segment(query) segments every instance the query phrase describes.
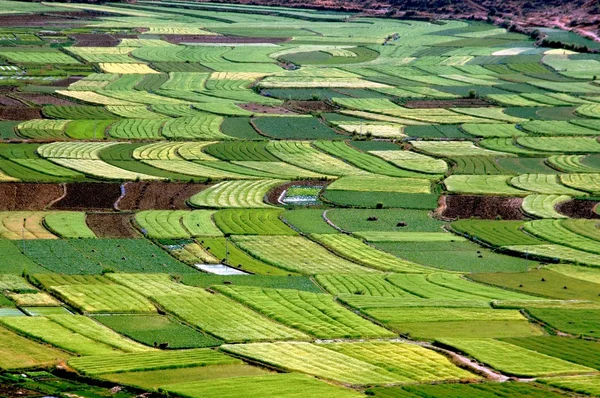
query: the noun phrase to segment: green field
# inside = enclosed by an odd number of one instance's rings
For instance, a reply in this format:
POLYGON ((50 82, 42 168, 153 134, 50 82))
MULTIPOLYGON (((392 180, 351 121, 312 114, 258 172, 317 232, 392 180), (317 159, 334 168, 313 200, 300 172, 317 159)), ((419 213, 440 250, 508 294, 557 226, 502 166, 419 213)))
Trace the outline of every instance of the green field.
POLYGON ((0 355, 0 397, 133 398, 143 396, 175 396, 183 398, 295 397, 545 397, 599 395, 600 237, 600 45, 575 32, 592 31, 596 4, 562 4, 479 2, 320 2, 316 5, 259 0, 237 4, 183 0, 71 3, 0 0, 0 355), (535 20, 561 9, 556 18, 566 29, 539 27, 535 20), (500 374, 485 376, 478 364, 500 374))

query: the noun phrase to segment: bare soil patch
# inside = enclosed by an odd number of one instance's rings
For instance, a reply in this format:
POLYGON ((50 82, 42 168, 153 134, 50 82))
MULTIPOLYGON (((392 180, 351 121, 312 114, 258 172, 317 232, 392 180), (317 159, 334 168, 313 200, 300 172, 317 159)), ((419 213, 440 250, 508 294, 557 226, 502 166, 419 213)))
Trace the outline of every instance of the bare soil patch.
POLYGON ((0 396, 7 398, 14 398, 33 397, 40 396, 39 392, 23 388, 17 385, 9 384, 0 384, 0 396))
POLYGON ((122 34, 118 35, 104 34, 71 34, 70 37, 76 41, 74 45, 76 47, 112 47, 117 46, 122 38, 138 38, 138 35, 128 35, 122 34))
POLYGON ((260 43, 272 43, 272 44, 284 42, 290 40, 290 38, 271 38, 249 37, 221 36, 203 35, 163 35, 162 37, 167 41, 175 44, 184 43, 241 43, 245 44, 260 43))
POLYGON ((22 107, 24 104, 18 100, 5 95, 0 95, 0 106, 5 106, 22 107))
POLYGON ((83 19, 94 19, 98 14, 87 12, 62 12, 60 13, 30 14, 26 15, 4 15, 0 16, 0 26, 7 27, 41 27, 45 28, 61 26, 70 27, 82 26, 87 22, 83 19))
POLYGON ((67 87, 83 78, 83 76, 73 76, 60 80, 54 81, 52 84, 53 87, 67 87))
POLYGON ((598 203, 598 202, 591 200, 574 199, 569 201, 561 203, 556 206, 556 210, 561 213, 571 218, 598 219, 600 219, 600 215, 597 214, 594 210, 598 203))
POLYGON ((58 184, 2 183, 0 186, 0 210, 5 211, 19 211, 24 210, 39 211, 43 210, 50 204, 62 196, 64 191, 63 187, 58 184))
POLYGON ((336 108, 332 105, 324 101, 313 101, 291 100, 285 102, 283 106, 293 111, 300 113, 323 112, 333 112, 336 108))
POLYGON ((292 186, 308 186, 306 187, 315 186, 326 186, 333 181, 327 180, 299 180, 283 184, 273 189, 267 194, 266 199, 267 203, 278 205, 278 200, 282 193, 286 190, 292 186))
POLYGON ((52 205, 52 209, 71 210, 100 209, 111 210, 114 208, 114 204, 121 194, 120 184, 116 183, 68 183, 66 186, 66 196, 52 205))
POLYGON ((493 196, 446 195, 443 200, 446 206, 437 213, 442 217, 448 219, 467 219, 473 217, 483 219, 522 220, 526 218, 524 214, 520 210, 523 199, 521 198, 493 196))
POLYGON ((19 93, 16 97, 23 99, 25 101, 39 105, 49 105, 72 106, 79 104, 70 101, 47 94, 25 93, 19 93))
POLYGON ((133 227, 131 223, 131 219, 133 215, 129 214, 115 213, 89 213, 86 218, 86 222, 89 228, 100 238, 132 238, 139 237, 139 235, 133 227))
POLYGON ((210 186, 209 185, 194 183, 175 183, 153 182, 132 182, 124 185, 125 193, 124 197, 118 202, 117 207, 121 210, 138 210, 161 209, 165 210, 188 209, 186 202, 190 197, 210 186))
POLYGON ((281 106, 271 106, 259 104, 251 103, 245 104, 239 104, 238 106, 241 108, 254 113, 278 114, 287 114, 292 115, 297 113, 292 111, 281 106))
POLYGON ((404 102, 405 107, 414 109, 418 108, 422 109, 439 108, 471 107, 489 107, 493 105, 482 99, 454 99, 452 100, 412 100, 404 102))
POLYGON ((22 121, 34 119, 38 119, 43 118, 41 114, 40 109, 31 108, 23 106, 2 106, 0 109, 0 120, 9 120, 22 121))

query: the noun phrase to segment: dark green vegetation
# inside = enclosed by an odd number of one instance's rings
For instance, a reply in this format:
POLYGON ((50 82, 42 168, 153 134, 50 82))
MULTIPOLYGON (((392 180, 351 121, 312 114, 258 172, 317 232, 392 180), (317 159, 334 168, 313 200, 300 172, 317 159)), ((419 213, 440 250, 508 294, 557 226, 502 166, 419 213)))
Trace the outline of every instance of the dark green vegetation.
POLYGON ((167 343, 169 349, 197 348, 210 347, 220 345, 220 341, 210 336, 204 334, 167 316, 155 315, 104 315, 102 316, 96 316, 95 319, 114 330, 132 339, 140 342, 146 345, 155 347, 161 344, 167 343))
POLYGON ((185 265, 175 260, 151 242, 143 239, 99 239, 97 240, 31 240, 23 243, 23 251, 28 258, 50 271, 68 274, 98 274, 109 271, 154 273, 161 272, 186 273, 194 271, 185 265))
POLYGON ((485 273, 468 276, 473 280, 509 289, 546 297, 565 300, 579 300, 600 301, 600 290, 597 283, 593 283, 570 277, 547 270, 533 270, 526 273, 501 273, 487 274, 485 273))

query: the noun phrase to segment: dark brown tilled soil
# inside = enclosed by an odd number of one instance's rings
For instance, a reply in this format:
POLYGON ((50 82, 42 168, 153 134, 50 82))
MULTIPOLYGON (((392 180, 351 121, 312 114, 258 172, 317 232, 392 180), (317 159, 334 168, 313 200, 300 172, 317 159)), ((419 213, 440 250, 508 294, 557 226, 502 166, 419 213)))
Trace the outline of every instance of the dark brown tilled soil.
POLYGON ((299 100, 290 100, 285 102, 283 106, 293 111, 301 113, 322 112, 333 112, 336 108, 332 105, 324 101, 315 101, 305 100, 307 101, 299 100))
POLYGON ((90 229, 100 238, 133 238, 140 236, 131 224, 131 214, 109 213, 89 213, 86 218, 86 222, 90 229))
POLYGON ((71 210, 99 209, 110 210, 114 209, 114 204, 121 194, 120 184, 116 183, 68 183, 66 186, 66 196, 52 205, 52 209, 71 210))
POLYGON ((130 35, 122 34, 118 35, 100 34, 72 34, 68 36, 77 41, 76 42, 73 47, 112 47, 117 46, 120 42, 120 38, 131 38, 135 39, 139 37, 136 35, 130 35))
POLYGON ((85 19, 92 19, 96 16, 92 13, 84 12, 62 12, 60 13, 32 14, 30 15, 4 15, 0 16, 0 26, 5 27, 40 27, 47 28, 59 26, 72 27, 82 26, 87 23, 85 19))
POLYGON ((133 182, 125 184, 125 196, 118 202, 117 207, 121 210, 137 210, 160 209, 168 210, 171 209, 188 209, 186 202, 190 197, 210 186, 209 185, 194 183, 174 183, 152 182, 133 182))
POLYGON ((62 185, 56 184, 2 183, 0 186, 0 210, 5 211, 17 211, 26 210, 37 211, 44 210, 48 205, 62 196, 64 191, 62 185))
POLYGON ((2 106, 23 107, 25 105, 20 101, 17 100, 17 99, 4 95, 0 95, 0 106, 2 106))
POLYGON ((14 94, 14 96, 24 100, 25 101, 39 105, 50 105, 71 106, 78 105, 77 103, 61 98, 52 95, 46 94, 24 93, 20 93, 18 94, 14 94))
POLYGON ((326 180, 299 180, 283 184, 273 189, 267 194, 266 199, 267 202, 274 205, 279 205, 278 200, 282 193, 286 190, 292 186, 326 186, 334 181, 326 180))
POLYGON ((556 210, 560 213, 572 218, 596 219, 600 219, 600 215, 595 213, 594 209, 599 203, 595 201, 589 200, 574 199, 569 201, 561 203, 556 206, 556 210))
POLYGON ((247 104, 243 104, 237 105, 241 108, 254 113, 278 114, 286 115, 285 114, 291 115, 295 115, 296 113, 292 111, 281 106, 271 106, 259 104, 249 103, 247 104))
POLYGON ((485 219, 519 220, 526 219, 525 215, 520 210, 523 199, 512 197, 489 196, 446 195, 440 202, 445 203, 439 211, 438 214, 447 219, 467 219, 472 217, 476 218, 485 219))
POLYGON ((30 108, 23 106, 0 106, 0 120, 9 120, 22 121, 34 119, 38 119, 43 118, 41 114, 40 109, 30 108))
POLYGON ((67 87, 83 78, 83 76, 72 76, 67 78, 55 81, 52 84, 53 87, 67 87))

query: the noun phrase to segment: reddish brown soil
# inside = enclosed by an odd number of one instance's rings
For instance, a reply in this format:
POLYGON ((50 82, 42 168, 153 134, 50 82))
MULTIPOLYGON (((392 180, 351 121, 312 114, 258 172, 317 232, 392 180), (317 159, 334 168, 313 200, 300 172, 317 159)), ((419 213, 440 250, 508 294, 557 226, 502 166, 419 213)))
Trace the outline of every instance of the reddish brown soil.
POLYGON ((600 215, 595 213, 594 209, 598 204, 598 202, 590 200, 582 200, 574 199, 569 201, 561 203, 556 206, 556 210, 561 213, 571 218, 599 219, 600 219, 600 215))
POLYGON ((266 199, 267 203, 279 205, 278 200, 282 193, 286 190, 292 186, 325 186, 332 182, 327 180, 299 180, 283 184, 273 189, 267 194, 266 199))
POLYGON ((69 36, 77 42, 73 45, 76 47, 113 47, 118 45, 121 38, 138 38, 138 35, 121 35, 99 34, 73 34, 69 36))
POLYGON ((24 104, 16 99, 4 95, 0 95, 0 106, 11 106, 22 107, 24 104))
POLYGON ((528 31, 540 26, 561 28, 571 30, 595 40, 600 40, 599 29, 600 23, 598 0, 483 0, 476 1, 470 0, 454 1, 412 0, 285 0, 208 0, 219 3, 236 3, 266 5, 282 5, 288 7, 311 8, 358 12, 363 15, 388 16, 399 18, 426 20, 465 19, 487 20, 489 15, 493 23, 499 25, 508 20, 517 31, 528 31))
POLYGON ((488 107, 493 105, 488 102, 481 99, 455 99, 453 100, 416 100, 408 101, 404 102, 403 106, 410 108, 419 108, 423 109, 438 108, 444 108, 467 107, 488 107))
POLYGON ((83 76, 71 76, 71 77, 53 82, 51 86, 58 87, 67 87, 83 78, 83 76))
POLYGON ((439 211, 441 217, 449 219, 467 219, 471 217, 485 219, 521 220, 526 218, 520 209, 523 199, 510 197, 488 196, 446 195, 441 202, 446 204, 439 211))
POLYGON ((43 210, 53 201, 61 197, 64 191, 62 186, 58 184, 40 184, 18 183, 2 183, 0 186, 0 210, 5 211, 14 211, 27 210, 36 211, 43 210))
POLYGON ((139 236, 138 234, 131 224, 131 214, 114 213, 89 213, 86 219, 86 223, 97 236, 101 238, 134 238, 139 236))
POLYGON ((25 93, 19 93, 17 96, 15 93, 15 96, 29 102, 39 105, 49 105, 72 106, 79 104, 70 101, 47 94, 25 93))
POLYGON ((9 106, 5 107, 0 107, 0 120, 11 120, 20 121, 43 118, 39 109, 30 108, 22 106, 9 106))
POLYGON ((259 104, 249 103, 247 104, 239 104, 238 106, 241 108, 254 113, 278 114, 287 114, 292 115, 297 113, 292 111, 281 106, 271 106, 259 104))
POLYGON ((86 23, 85 19, 95 19, 96 14, 89 12, 62 12, 58 13, 35 14, 21 15, 4 15, 0 16, 0 26, 7 27, 39 27, 46 28, 60 26, 71 27, 75 27, 83 25, 86 23))
POLYGON ((0 384, 0 397, 11 398, 36 397, 41 395, 39 392, 23 388, 17 385, 0 384))
POLYGON ((162 35, 165 40, 175 44, 184 43, 275 43, 273 44, 287 41, 291 38, 271 38, 249 37, 219 36, 205 35, 162 35))
POLYGON ((68 183, 66 187, 67 192, 65 197, 52 205, 52 209, 71 210, 100 209, 114 209, 114 204, 121 194, 120 188, 120 184, 116 183, 68 183))
POLYGON ((332 112, 336 109, 334 106, 324 101, 309 101, 291 100, 285 102, 283 106, 299 113, 324 112, 332 112))
POLYGON ((208 185, 193 183, 173 183, 151 182, 133 182, 125 184, 125 196, 118 202, 117 207, 122 210, 175 209, 187 209, 186 201, 192 196, 208 187, 208 185))
POLYGON ((14 86, 6 85, 7 86, 0 85, 0 93, 4 94, 12 92, 17 90, 18 88, 18 86, 14 86))

